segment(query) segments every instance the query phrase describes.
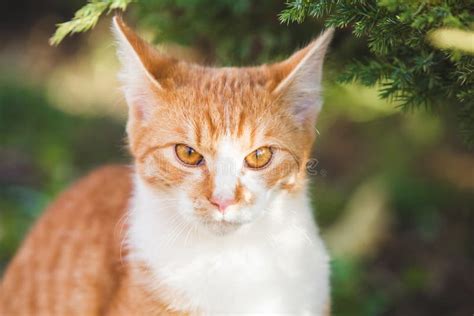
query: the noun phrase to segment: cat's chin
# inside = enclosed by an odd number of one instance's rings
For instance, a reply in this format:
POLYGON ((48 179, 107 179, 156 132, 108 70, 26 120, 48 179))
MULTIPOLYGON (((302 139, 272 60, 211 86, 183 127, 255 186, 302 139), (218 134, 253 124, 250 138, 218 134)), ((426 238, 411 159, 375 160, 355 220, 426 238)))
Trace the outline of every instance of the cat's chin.
POLYGON ((202 223, 205 229, 216 235, 221 236, 230 234, 236 231, 243 226, 243 224, 237 223, 233 223, 226 221, 207 221, 202 223))

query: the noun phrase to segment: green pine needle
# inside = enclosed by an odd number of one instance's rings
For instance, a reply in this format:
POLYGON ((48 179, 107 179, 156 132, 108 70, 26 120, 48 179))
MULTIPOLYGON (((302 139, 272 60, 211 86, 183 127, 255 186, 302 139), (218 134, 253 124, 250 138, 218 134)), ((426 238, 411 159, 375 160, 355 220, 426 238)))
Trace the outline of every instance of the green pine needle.
POLYGON ((429 110, 437 109, 443 106, 457 111, 461 133, 465 136, 466 144, 474 144, 474 96, 472 92, 474 84, 474 62, 472 42, 474 19, 472 12, 472 1, 424 1, 394 0, 337 0, 333 1, 321 0, 295 0, 287 2, 287 8, 278 16, 283 23, 303 22, 308 17, 323 17, 327 26, 342 28, 350 27, 354 36, 366 40, 371 55, 364 60, 356 60, 344 69, 339 79, 343 82, 356 81, 367 86, 380 86, 379 93, 381 98, 399 101, 402 110, 421 108, 429 110), (436 36, 435 30, 445 32, 450 36, 443 33, 436 36))
POLYGON ((133 0, 90 0, 87 4, 76 12, 72 20, 70 21, 58 24, 55 32, 49 41, 51 45, 57 45, 67 36, 73 34, 87 31, 93 28, 97 23, 100 17, 106 10, 110 11, 116 9, 125 10, 127 7, 133 0))

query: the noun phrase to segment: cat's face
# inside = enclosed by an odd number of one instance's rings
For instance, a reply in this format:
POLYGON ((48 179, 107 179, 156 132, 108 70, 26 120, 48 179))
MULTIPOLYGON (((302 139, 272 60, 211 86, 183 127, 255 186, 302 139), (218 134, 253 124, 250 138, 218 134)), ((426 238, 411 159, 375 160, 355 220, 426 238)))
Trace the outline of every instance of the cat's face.
POLYGON ((319 91, 322 57, 329 41, 330 34, 297 53, 287 61, 274 65, 249 68, 210 68, 187 64, 161 55, 140 39, 117 18, 115 23, 124 70, 122 74, 130 115, 128 126, 129 141, 138 174, 148 185, 168 197, 166 204, 172 205, 183 218, 193 224, 201 225, 214 232, 223 233, 232 231, 263 216, 271 207, 277 194, 290 194, 301 189, 304 183, 304 171, 314 138, 314 121, 320 108, 319 91), (299 68, 312 67, 311 71, 299 68))
POLYGON ((131 132, 131 144, 136 160, 137 171, 148 183, 159 190, 168 190, 170 202, 176 205, 178 211, 190 221, 197 221, 216 231, 231 230, 260 216, 270 205, 272 199, 282 190, 288 191, 297 188, 296 179, 308 153, 311 137, 302 130, 279 100, 272 96, 267 87, 257 82, 248 82, 265 75, 256 70, 226 69, 214 70, 188 69, 188 75, 199 80, 184 83, 168 92, 156 93, 154 102, 157 106, 149 114, 149 119, 133 125, 131 132), (247 73, 253 73, 255 79, 246 78, 247 73))

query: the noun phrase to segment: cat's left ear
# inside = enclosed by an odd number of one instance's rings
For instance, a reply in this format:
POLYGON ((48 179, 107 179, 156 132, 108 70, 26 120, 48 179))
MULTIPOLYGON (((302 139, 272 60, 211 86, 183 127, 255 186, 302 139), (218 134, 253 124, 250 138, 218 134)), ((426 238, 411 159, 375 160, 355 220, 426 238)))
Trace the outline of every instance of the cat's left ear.
POLYGON ((321 87, 323 64, 324 58, 334 33, 333 28, 327 30, 309 45, 293 54, 290 58, 273 66, 280 80, 274 89, 272 93, 279 97, 283 97, 287 103, 291 108, 292 113, 298 122, 304 125, 314 123, 322 107, 321 87))

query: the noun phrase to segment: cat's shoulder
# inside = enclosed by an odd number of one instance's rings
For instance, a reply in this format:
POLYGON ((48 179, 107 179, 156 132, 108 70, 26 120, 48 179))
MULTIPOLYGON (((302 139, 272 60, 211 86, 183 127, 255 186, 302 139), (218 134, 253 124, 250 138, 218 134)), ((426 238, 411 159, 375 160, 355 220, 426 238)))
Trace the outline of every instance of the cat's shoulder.
POLYGON ((132 191, 132 168, 128 166, 116 164, 118 165, 106 165, 98 168, 92 171, 88 174, 74 183, 57 198, 55 202, 51 205, 50 209, 64 209, 63 205, 71 206, 76 203, 81 205, 81 208, 89 209, 90 208, 95 209, 99 208, 105 211, 114 209, 114 206, 122 205, 128 202, 132 191))
POLYGON ((99 167, 91 171, 86 175, 77 181, 71 186, 70 190, 73 190, 77 188, 85 189, 99 185, 104 189, 106 189, 110 186, 114 187, 118 187, 120 189, 128 189, 131 187, 132 171, 132 167, 127 165, 117 164, 112 164, 99 167))

